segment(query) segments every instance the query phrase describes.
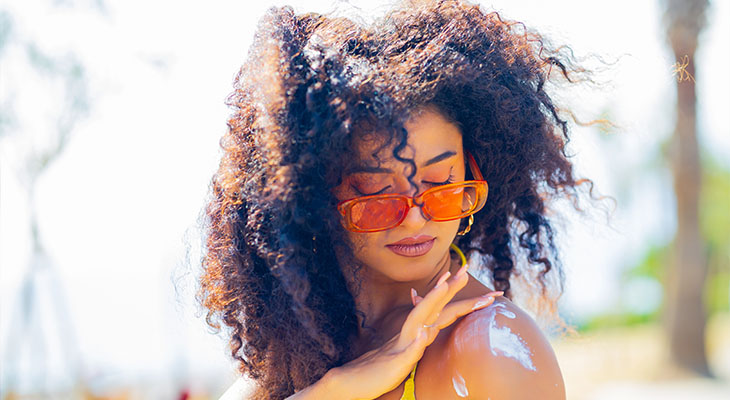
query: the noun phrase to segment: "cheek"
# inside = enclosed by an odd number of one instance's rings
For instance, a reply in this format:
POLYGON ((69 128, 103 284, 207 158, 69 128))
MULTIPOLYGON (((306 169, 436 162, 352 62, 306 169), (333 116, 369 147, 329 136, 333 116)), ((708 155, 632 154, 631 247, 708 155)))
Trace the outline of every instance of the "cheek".
POLYGON ((360 233, 348 231, 348 238, 353 248, 354 257, 359 260, 362 261, 366 260, 372 256, 371 254, 378 246, 376 245, 377 241, 378 233, 360 233))
POLYGON ((461 219, 458 220, 442 222, 442 227, 441 231, 444 238, 448 239, 450 244, 454 239, 459 229, 461 219))

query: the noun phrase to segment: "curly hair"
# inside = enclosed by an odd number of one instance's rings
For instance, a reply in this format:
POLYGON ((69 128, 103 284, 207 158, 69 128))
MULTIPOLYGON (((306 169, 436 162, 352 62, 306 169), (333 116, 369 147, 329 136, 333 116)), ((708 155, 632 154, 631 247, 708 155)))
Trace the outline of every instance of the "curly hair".
POLYGON ((297 15, 288 7, 270 9, 260 22, 246 61, 235 78, 234 89, 227 102, 233 111, 221 144, 223 154, 205 211, 206 244, 198 299, 207 311, 207 323, 218 330, 224 323, 230 336, 230 350, 241 372, 257 381, 256 399, 280 399, 314 383, 328 370, 354 359, 350 345, 358 330, 358 312, 354 299, 356 293, 341 267, 352 264, 352 249, 339 218, 332 189, 341 183, 342 173, 352 167, 355 138, 374 131, 396 144, 392 155, 401 162, 413 163, 400 155, 407 142, 404 124, 413 113, 425 107, 435 108, 462 130, 464 148, 474 155, 490 187, 489 199, 469 233, 458 240, 491 260, 480 267, 492 275, 495 290, 501 290, 511 299, 510 279, 521 256, 529 265, 539 265, 542 294, 546 293, 545 273, 559 271, 561 293, 563 279, 546 204, 554 197, 575 195, 578 184, 565 151, 570 128, 547 92, 546 84, 554 81, 569 82, 583 71, 572 66, 570 58, 549 47, 540 35, 463 0, 412 1, 368 25, 350 19, 313 13, 297 15))

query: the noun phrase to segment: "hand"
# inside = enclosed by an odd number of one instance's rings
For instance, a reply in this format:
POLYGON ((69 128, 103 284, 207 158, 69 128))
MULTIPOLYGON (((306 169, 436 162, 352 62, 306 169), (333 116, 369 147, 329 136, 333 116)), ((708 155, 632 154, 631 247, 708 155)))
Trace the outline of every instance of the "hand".
POLYGON ((329 387, 342 398, 363 399, 373 399, 396 388, 412 370, 415 364, 422 356, 427 346, 434 341, 440 330, 450 325, 460 317, 478 309, 485 307, 494 302, 494 297, 504 292, 491 292, 483 296, 449 303, 456 293, 464 287, 468 281, 465 264, 450 280, 450 271, 442 275, 434 288, 424 297, 420 297, 412 290, 413 308, 407 317, 400 332, 379 348, 369 351, 358 358, 342 366, 328 371, 329 387))

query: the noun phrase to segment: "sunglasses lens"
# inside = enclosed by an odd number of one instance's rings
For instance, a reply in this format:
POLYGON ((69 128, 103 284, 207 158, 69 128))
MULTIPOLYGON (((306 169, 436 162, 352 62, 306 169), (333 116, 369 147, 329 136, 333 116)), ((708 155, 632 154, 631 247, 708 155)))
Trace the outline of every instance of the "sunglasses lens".
POLYGON ((384 229, 388 229, 403 219, 408 207, 406 202, 400 198, 383 198, 379 199, 364 199, 353 204, 350 210, 350 220, 353 226, 359 230, 368 231, 384 229))
POLYGON ((459 218, 478 211, 483 206, 486 199, 486 188, 474 183, 460 185, 447 185, 432 190, 424 194, 423 198, 424 206, 424 212, 433 218, 439 220, 443 220, 459 218))
MULTIPOLYGON (((450 184, 430 189, 421 195, 423 213, 435 221, 447 221, 465 217, 478 211, 484 206, 487 197, 488 187, 486 181, 467 181, 460 183, 450 184)), ((340 210, 347 220, 346 225, 348 229, 358 232, 373 232, 390 229, 398 225, 404 218, 409 209, 409 199, 404 196, 387 195, 371 196, 353 199, 345 202, 340 210)))

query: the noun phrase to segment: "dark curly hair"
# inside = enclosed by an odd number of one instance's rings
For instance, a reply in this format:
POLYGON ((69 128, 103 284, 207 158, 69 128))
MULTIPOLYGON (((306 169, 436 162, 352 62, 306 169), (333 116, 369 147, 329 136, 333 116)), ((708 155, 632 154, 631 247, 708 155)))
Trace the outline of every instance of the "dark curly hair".
POLYGON ((560 293, 563 280, 546 208, 553 197, 575 196, 579 184, 565 153, 569 128, 547 91, 546 84, 572 82, 584 72, 571 64, 571 58, 557 50, 551 50, 541 36, 462 0, 412 1, 368 25, 345 18, 312 13, 297 15, 288 7, 270 9, 260 23, 246 61, 237 76, 228 103, 234 110, 221 146, 224 151, 205 212, 206 244, 198 299, 207 310, 207 323, 218 330, 224 323, 230 335, 231 354, 239 363, 240 371, 258 382, 255 399, 281 399, 315 382, 328 370, 354 359, 350 346, 359 328, 354 298, 356 289, 341 268, 353 264, 352 249, 339 219, 332 189, 341 183, 342 173, 352 167, 355 138, 376 131, 394 145, 393 156, 402 162, 414 164, 400 155, 406 144, 405 121, 418 110, 431 106, 462 130, 464 148, 474 155, 490 187, 488 204, 479 214, 469 234, 459 239, 462 245, 485 256, 495 288, 511 298, 510 278, 518 272, 519 261, 540 266, 541 295, 547 296, 545 276, 551 269, 558 273, 560 293))

